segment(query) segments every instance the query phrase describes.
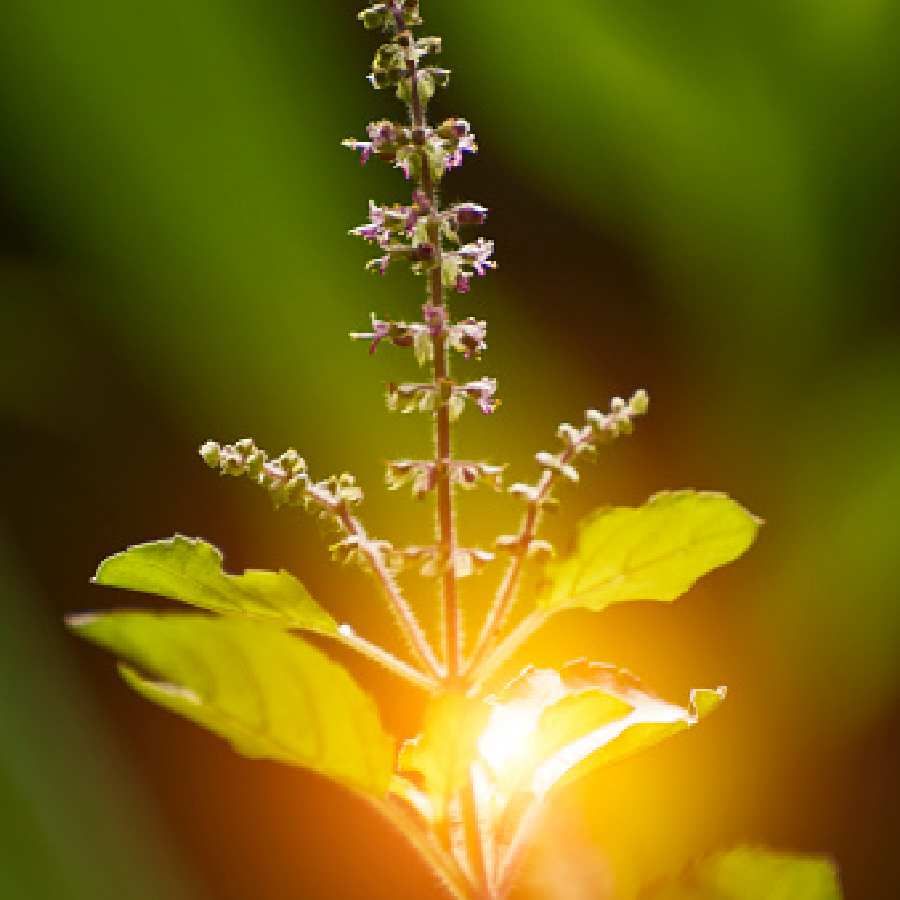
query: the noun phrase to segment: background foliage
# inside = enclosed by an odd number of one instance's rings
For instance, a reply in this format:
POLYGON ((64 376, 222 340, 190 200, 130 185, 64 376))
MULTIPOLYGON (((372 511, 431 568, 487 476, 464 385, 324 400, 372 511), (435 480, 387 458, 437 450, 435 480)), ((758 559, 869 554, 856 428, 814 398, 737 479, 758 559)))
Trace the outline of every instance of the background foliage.
MULTIPOLYGON (((483 152, 449 188, 490 207, 502 270, 475 293, 468 310, 491 321, 489 362, 506 400, 498 418, 463 424, 461 445, 524 468, 560 420, 642 383, 655 406, 636 439, 610 453, 552 526, 558 540, 572 540, 576 518, 600 502, 637 503, 659 487, 721 487, 768 520, 755 553, 671 608, 648 604, 561 617, 527 656, 557 665, 586 644, 678 698, 693 684, 729 684, 729 702, 702 729, 599 775, 565 797, 532 866, 532 891, 546 897, 593 898, 614 879, 626 899, 697 854, 742 842, 835 854, 850 897, 894 898, 900 885, 896 827, 900 621, 895 514, 900 499, 896 237, 900 13, 888 0, 730 3, 570 0, 562 14, 532 0, 490 4, 459 0, 425 9, 455 71, 446 112, 471 118, 483 152)), ((351 19, 356 4, 163 0, 147 5, 10 0, 0 23, 0 210, 2 214, 0 402, 4 478, 2 708, 0 876, 23 897, 314 897, 428 896, 424 875, 392 835, 376 835, 371 814, 316 777, 234 757, 221 742, 133 699, 104 659, 62 634, 62 612, 117 604, 120 598, 87 586, 98 559, 130 543, 176 532, 204 535, 225 550, 229 570, 289 567, 341 616, 379 636, 374 593, 362 575, 332 569, 311 522, 270 511, 258 493, 211 477, 194 452, 204 437, 254 435, 266 446, 298 444, 317 469, 352 469, 369 487, 369 518, 376 530, 411 539, 430 516, 379 490, 382 459, 422 448, 423 428, 385 415, 379 383, 396 372, 397 356, 368 354, 341 337, 375 310, 409 316, 418 284, 365 278, 365 250, 343 236, 364 214, 366 200, 397 193, 392 172, 363 172, 337 142, 389 107, 363 81, 370 41, 351 19)), ((464 496, 464 526, 475 542, 515 519, 513 502, 464 496)), ((358 669, 391 698, 383 713, 393 731, 416 731, 418 698, 376 671, 358 669)))

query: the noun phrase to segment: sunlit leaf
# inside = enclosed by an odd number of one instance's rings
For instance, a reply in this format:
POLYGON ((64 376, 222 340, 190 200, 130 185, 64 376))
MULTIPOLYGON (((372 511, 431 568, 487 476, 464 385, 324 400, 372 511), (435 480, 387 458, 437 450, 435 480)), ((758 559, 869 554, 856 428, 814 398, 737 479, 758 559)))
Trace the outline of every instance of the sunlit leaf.
POLYGON ((423 778, 426 792, 432 803, 434 818, 443 818, 448 800, 467 780, 472 762, 477 757, 477 743, 491 711, 489 706, 481 700, 469 698, 458 692, 449 692, 434 698, 427 708, 422 733, 401 745, 397 767, 403 772, 415 773, 423 778))
POLYGON ((742 555, 754 540, 761 521, 723 493, 684 491, 658 493, 640 508, 622 507, 602 510, 589 519, 581 528, 575 552, 571 557, 552 566, 549 573, 550 583, 540 602, 546 608, 584 607, 596 611, 618 602, 637 600, 673 601, 690 588, 700 576, 742 555))
POLYGON ((333 636, 337 633, 337 625, 330 615, 317 604, 298 580, 286 571, 249 570, 238 576, 223 572, 221 551, 204 541, 177 535, 172 538, 133 546, 104 560, 96 572, 94 583, 154 594, 222 614, 241 614, 290 628, 307 630, 333 636))
POLYGON ((689 708, 683 708, 651 695, 631 674, 604 664, 577 662, 564 667, 561 671, 528 669, 494 700, 491 720, 478 745, 503 791, 527 789, 539 794, 576 779, 601 766, 610 764, 647 748, 694 725, 723 701, 726 689, 692 691, 689 708))
POLYGON ((188 718, 230 741, 237 751, 249 757, 265 758, 305 767, 361 790, 378 794, 386 793, 393 767, 393 740, 383 731, 375 705, 343 668, 306 642, 270 625, 236 618, 213 618, 197 614, 115 613, 72 617, 68 623, 75 632, 123 658, 121 670, 127 682, 146 698, 188 718))
POLYGON ((826 858, 777 853, 755 848, 739 848, 711 856, 697 864, 682 878, 643 895, 643 900, 840 900, 842 893, 835 865, 826 858))

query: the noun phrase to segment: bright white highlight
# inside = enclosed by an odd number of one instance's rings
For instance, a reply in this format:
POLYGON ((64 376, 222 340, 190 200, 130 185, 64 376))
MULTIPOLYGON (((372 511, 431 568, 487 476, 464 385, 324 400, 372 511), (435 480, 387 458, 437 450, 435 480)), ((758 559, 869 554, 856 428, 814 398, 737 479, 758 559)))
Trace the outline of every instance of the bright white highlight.
POLYGON ((488 725, 478 740, 478 747, 481 755, 495 773, 499 773, 522 759, 528 753, 529 739, 535 730, 541 709, 524 704, 511 704, 506 706, 495 706, 492 711, 488 725))

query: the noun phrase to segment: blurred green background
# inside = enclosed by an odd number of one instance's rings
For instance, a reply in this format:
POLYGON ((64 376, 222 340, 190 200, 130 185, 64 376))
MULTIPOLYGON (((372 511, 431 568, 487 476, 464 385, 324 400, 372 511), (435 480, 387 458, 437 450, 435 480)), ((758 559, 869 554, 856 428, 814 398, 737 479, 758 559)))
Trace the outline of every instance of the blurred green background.
MULTIPOLYGON (((900 333, 897 312, 900 131, 900 7, 889 0, 629 1, 429 3, 423 8, 429 28, 442 35, 455 80, 434 113, 471 119, 483 151, 447 182, 446 198, 486 203, 501 268, 457 306, 490 322, 485 372, 499 376, 504 408, 492 419, 462 422, 460 452, 511 461, 513 480, 532 477, 532 452, 551 447, 554 424, 643 384, 654 406, 635 438, 613 450, 566 501, 550 535, 565 544, 578 517, 600 502, 635 503, 663 487, 723 488, 768 520, 755 551, 672 607, 647 604, 562 618, 518 659, 552 664, 583 653, 631 667, 673 700, 695 686, 730 685, 729 703, 708 724, 644 756, 604 772, 562 798, 534 858, 522 897, 629 898, 696 855, 743 841, 835 856, 849 897, 892 900, 900 894, 898 751, 900 747, 900 552, 900 333)), ((438 895, 411 853, 338 789, 297 771, 239 759, 222 743, 128 695, 109 660, 63 633, 64 612, 145 602, 88 586, 98 559, 129 544, 178 532, 205 536, 223 548, 229 567, 288 566, 333 610, 373 637, 392 641, 375 592, 361 573, 333 569, 313 523, 271 510, 261 493, 213 478, 194 453, 202 439, 251 436, 274 451, 295 443, 316 472, 354 470, 368 487, 367 518, 377 533, 420 541, 430 513, 380 489, 383 460, 427 447, 426 421, 385 414, 380 382, 413 372, 411 361, 387 349, 373 358, 344 338, 373 312, 414 317, 422 284, 400 273, 380 281, 362 273, 367 248, 344 233, 365 218, 366 200, 403 199, 403 178, 374 162, 364 169, 337 142, 397 108, 362 80, 375 42, 352 20, 356 5, 224 0, 112 4, 91 0, 8 0, 0 17, 0 290, 4 342, 0 362, 3 493, 0 790, 0 894, 41 898, 419 898, 438 895)), ((373 669, 353 663, 355 673, 382 696, 385 720, 401 734, 416 730, 421 699, 373 669)), ((463 540, 484 542, 516 520, 512 500, 464 497, 463 540)), ((487 588, 473 582, 474 607, 487 588)))

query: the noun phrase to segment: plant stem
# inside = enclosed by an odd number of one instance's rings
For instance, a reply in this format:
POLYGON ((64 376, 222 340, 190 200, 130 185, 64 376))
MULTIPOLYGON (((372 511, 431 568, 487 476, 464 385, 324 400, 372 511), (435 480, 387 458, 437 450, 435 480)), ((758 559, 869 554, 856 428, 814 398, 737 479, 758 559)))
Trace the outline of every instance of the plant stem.
POLYGON ((385 799, 366 794, 359 794, 374 808, 384 816, 407 840, 455 900, 473 900, 472 889, 456 862, 437 841, 432 833, 421 828, 420 824, 412 819, 408 813, 389 799, 385 799))
POLYGON ((528 847, 539 823, 543 810, 543 797, 535 797, 522 815, 515 833, 501 864, 498 874, 496 896, 500 900, 504 900, 512 888, 528 847))
MULTIPOLYGON (((558 474, 554 469, 545 469, 538 483, 535 498, 529 502, 520 526, 517 545, 483 624, 467 668, 467 673, 474 677, 486 654, 491 650, 506 619, 515 604, 522 571, 529 545, 535 537, 540 522, 542 505, 549 495, 558 474)), ((575 455, 575 448, 569 447, 560 455, 561 464, 568 464, 575 455)))
POLYGON ((431 693, 435 692, 439 685, 438 680, 406 663, 378 645, 367 640, 356 633, 350 625, 342 624, 339 628, 337 638, 340 642, 389 671, 416 686, 431 693))
POLYGON ((538 608, 527 615, 486 657, 477 669, 470 669, 468 674, 470 694, 480 691, 499 666, 503 664, 526 640, 546 622, 550 615, 548 611, 538 608))
MULTIPOLYGON (((453 686, 461 675, 462 639, 460 611, 455 564, 457 544, 456 525, 453 506, 451 427, 449 393, 452 386, 446 332, 449 313, 444 294, 442 263, 442 239, 440 222, 434 216, 439 207, 439 197, 427 151, 423 148, 420 157, 420 188, 428 198, 432 219, 428 225, 428 239, 434 250, 432 265, 428 273, 428 299, 431 305, 441 309, 440 327, 432 332, 433 374, 436 401, 434 423, 436 490, 436 536, 439 562, 442 566, 442 593, 441 616, 443 629, 446 681, 453 686)), ((482 837, 473 782, 470 777, 460 791, 464 850, 470 872, 476 886, 473 900, 489 900, 490 896, 485 869, 482 837)), ((423 133, 427 123, 418 87, 418 68, 414 56, 407 65, 411 83, 411 100, 410 109, 413 128, 423 133)))
MULTIPOLYGON (((448 681, 455 681, 460 673, 461 640, 460 615, 455 568, 456 537, 451 476, 452 455, 450 410, 446 393, 450 383, 449 349, 446 342, 446 324, 447 308, 443 291, 440 223, 434 220, 428 224, 429 240, 434 249, 434 259, 428 273, 428 298, 431 304, 444 311, 444 323, 432 334, 433 356, 433 373, 436 401, 434 432, 437 500, 436 531, 439 559, 442 565, 442 619, 444 643, 444 658, 448 681)), ((410 109, 413 128, 424 131, 427 123, 418 85, 418 67, 414 57, 409 60, 408 71, 411 82, 411 100, 410 109)), ((420 188, 428 198, 432 213, 438 209, 438 192, 432 176, 431 163, 427 151, 423 149, 420 156, 421 163, 420 188)))
POLYGON ((394 615, 404 636, 415 654, 426 670, 439 679, 444 678, 444 672, 427 638, 412 609, 401 592, 396 580, 385 562, 382 551, 378 544, 370 539, 359 520, 350 514, 345 506, 334 511, 347 534, 356 539, 356 547, 366 558, 372 571, 380 583, 390 608, 394 615))

